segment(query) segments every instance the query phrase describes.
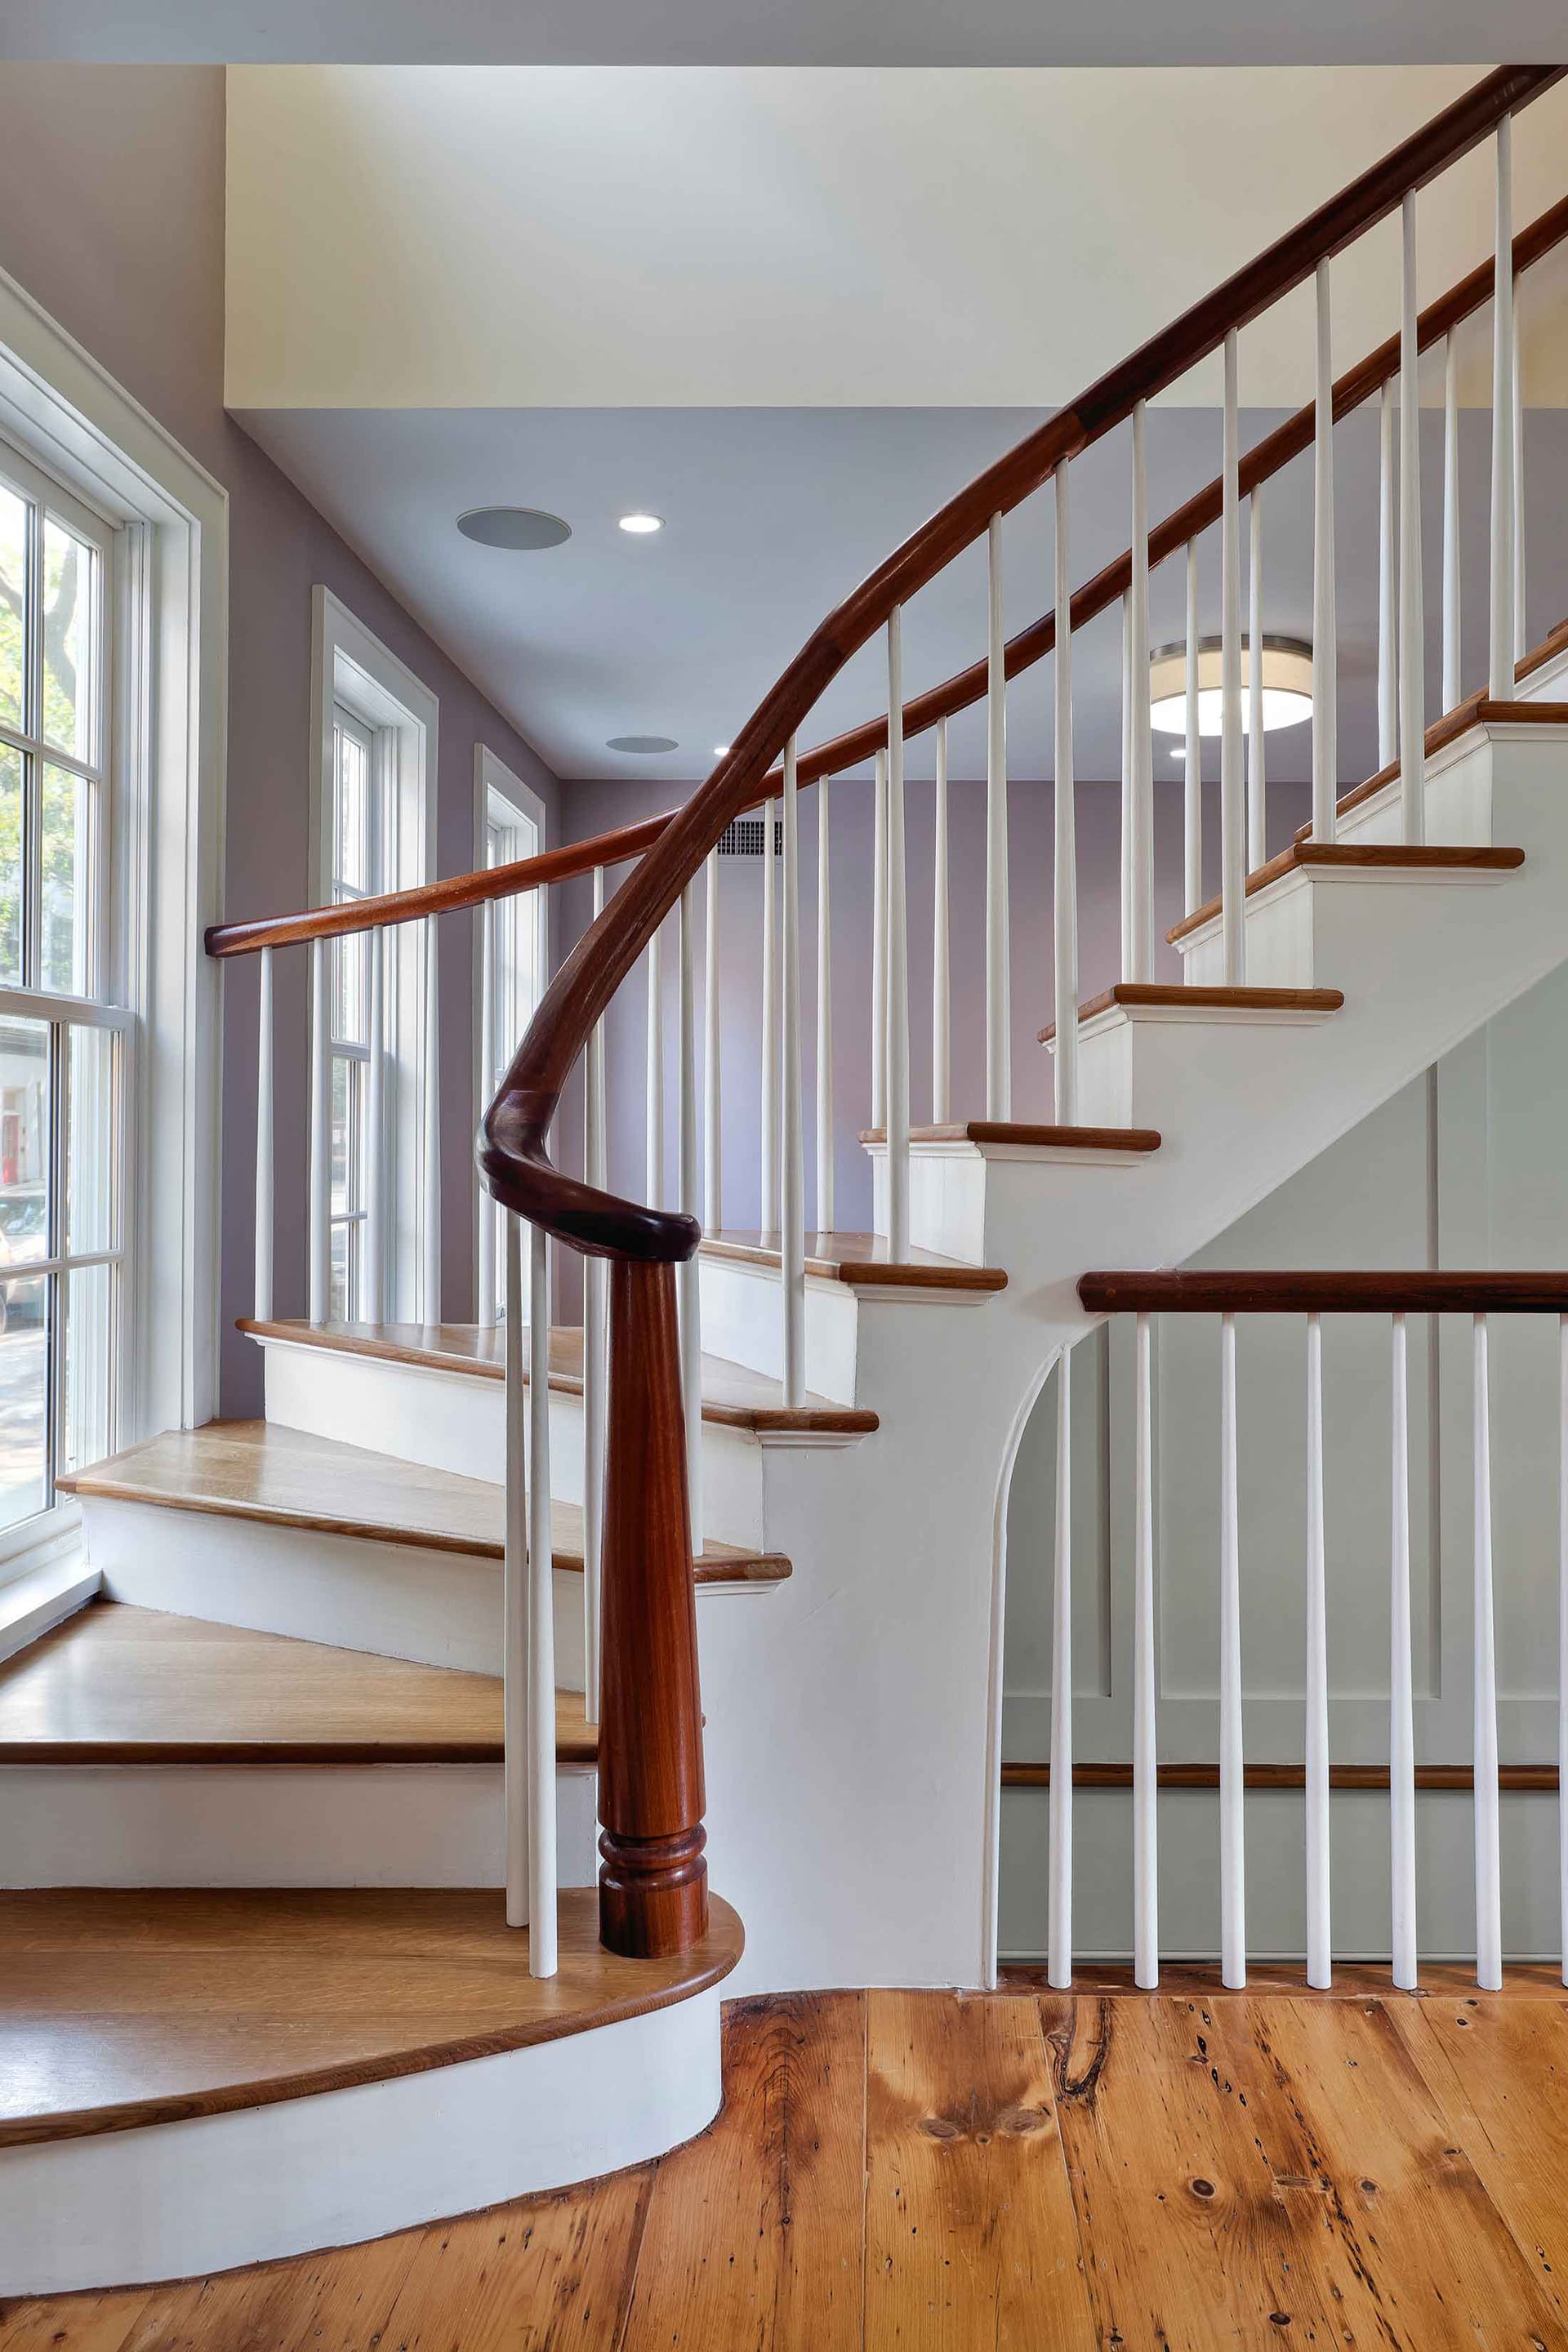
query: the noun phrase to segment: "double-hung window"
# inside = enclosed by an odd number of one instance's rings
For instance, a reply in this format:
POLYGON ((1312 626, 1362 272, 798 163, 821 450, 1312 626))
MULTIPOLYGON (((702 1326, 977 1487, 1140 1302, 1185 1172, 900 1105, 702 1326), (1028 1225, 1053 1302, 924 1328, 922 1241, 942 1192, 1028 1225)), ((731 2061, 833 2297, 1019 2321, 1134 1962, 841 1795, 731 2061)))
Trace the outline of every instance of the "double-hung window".
POLYGON ((129 1048, 126 1014, 110 1003, 110 745, 114 529, 18 453, 0 442, 0 1549, 14 1549, 27 1524, 54 1507, 56 1476, 101 1457, 115 1444, 121 1408, 123 1055, 129 1048))
MULTIPOLYGON (((379 934, 367 932, 340 940, 333 944, 331 1026, 331 1315, 339 1320, 363 1316, 372 1289, 367 1261, 373 1156, 379 1144, 371 1135, 372 1053, 383 1041, 372 1035, 373 963, 384 953, 379 934)), ((340 704, 332 714, 332 863, 331 903, 342 906, 380 891, 384 863, 385 761, 374 730, 340 704)))

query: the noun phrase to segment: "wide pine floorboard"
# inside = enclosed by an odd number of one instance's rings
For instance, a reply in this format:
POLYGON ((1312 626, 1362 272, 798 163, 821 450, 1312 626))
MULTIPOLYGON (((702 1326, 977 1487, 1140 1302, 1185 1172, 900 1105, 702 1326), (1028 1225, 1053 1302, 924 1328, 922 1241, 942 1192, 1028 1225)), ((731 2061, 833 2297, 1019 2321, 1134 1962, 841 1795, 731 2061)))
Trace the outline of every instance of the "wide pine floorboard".
POLYGON ((1568 2013, 1562 1987, 1522 1972, 1496 1998, 1455 1989, 1445 1971, 1424 1999, 1375 1990, 1326 2001, 1287 1987, 1229 1996, 1196 1984, 1161 1993, 844 1993, 744 2000, 726 2011, 726 2109, 711 2130, 660 2164, 381 2241, 203 2281, 0 2306, 2 2352, 878 2352, 883 2346, 943 2352, 1210 2352, 1210 2347, 1375 2347, 1395 2352, 1568 2352, 1560 2281, 1568 2277, 1568 2013))

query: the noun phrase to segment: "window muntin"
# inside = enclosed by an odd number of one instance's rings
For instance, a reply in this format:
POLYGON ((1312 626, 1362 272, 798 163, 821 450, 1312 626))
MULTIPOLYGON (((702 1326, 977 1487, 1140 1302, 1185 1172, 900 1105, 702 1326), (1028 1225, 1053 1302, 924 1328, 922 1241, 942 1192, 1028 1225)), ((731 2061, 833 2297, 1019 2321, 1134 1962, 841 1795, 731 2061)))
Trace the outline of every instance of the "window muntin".
POLYGON ((109 579, 113 533, 27 461, 0 446, 0 1543, 54 1505, 57 1475, 100 1457, 116 1443, 122 1243, 121 1174, 123 1014, 106 1003, 103 837, 108 771, 109 579))

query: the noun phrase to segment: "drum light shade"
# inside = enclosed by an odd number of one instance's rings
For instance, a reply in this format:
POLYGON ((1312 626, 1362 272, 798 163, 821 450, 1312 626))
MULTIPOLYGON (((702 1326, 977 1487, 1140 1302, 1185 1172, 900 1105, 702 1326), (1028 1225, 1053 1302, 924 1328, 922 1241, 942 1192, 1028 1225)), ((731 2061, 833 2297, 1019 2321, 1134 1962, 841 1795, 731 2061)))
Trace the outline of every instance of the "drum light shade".
MULTIPOLYGON (((1265 635, 1262 647, 1263 724, 1266 731, 1299 724, 1310 717, 1312 707, 1312 655, 1310 646, 1298 639, 1265 635)), ((1184 737, 1186 728, 1186 650, 1184 643, 1159 647, 1150 659, 1151 724, 1157 731, 1184 737)), ((1198 660, 1198 713, 1200 735, 1218 737, 1223 728, 1222 657, 1221 639, 1215 637, 1200 640, 1198 660)), ((1242 718, 1246 728, 1250 681, 1250 649, 1245 643, 1241 649, 1242 718)))

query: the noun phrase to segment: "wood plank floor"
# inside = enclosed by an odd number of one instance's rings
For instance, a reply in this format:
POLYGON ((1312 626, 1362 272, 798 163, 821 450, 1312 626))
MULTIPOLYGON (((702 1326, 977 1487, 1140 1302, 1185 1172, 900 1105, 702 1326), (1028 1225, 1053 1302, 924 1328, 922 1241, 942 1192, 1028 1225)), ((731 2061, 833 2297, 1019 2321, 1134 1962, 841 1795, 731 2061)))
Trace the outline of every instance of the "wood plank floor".
POLYGON ((362 2246, 171 2286, 0 2305, 0 2352, 1183 2352, 1311 2347, 1347 2352, 1568 2352, 1568 1996, 1542 1972, 1518 1973, 1501 1996, 1479 1996, 1443 1970, 1422 1998, 1398 1996, 1370 1969, 1347 1998, 1324 2001, 1293 1986, 1227 1996, 1192 1972, 1180 1991, 1132 1994, 848 1992, 743 2000, 726 2011, 726 2108, 710 2133, 652 2167, 362 2246))

